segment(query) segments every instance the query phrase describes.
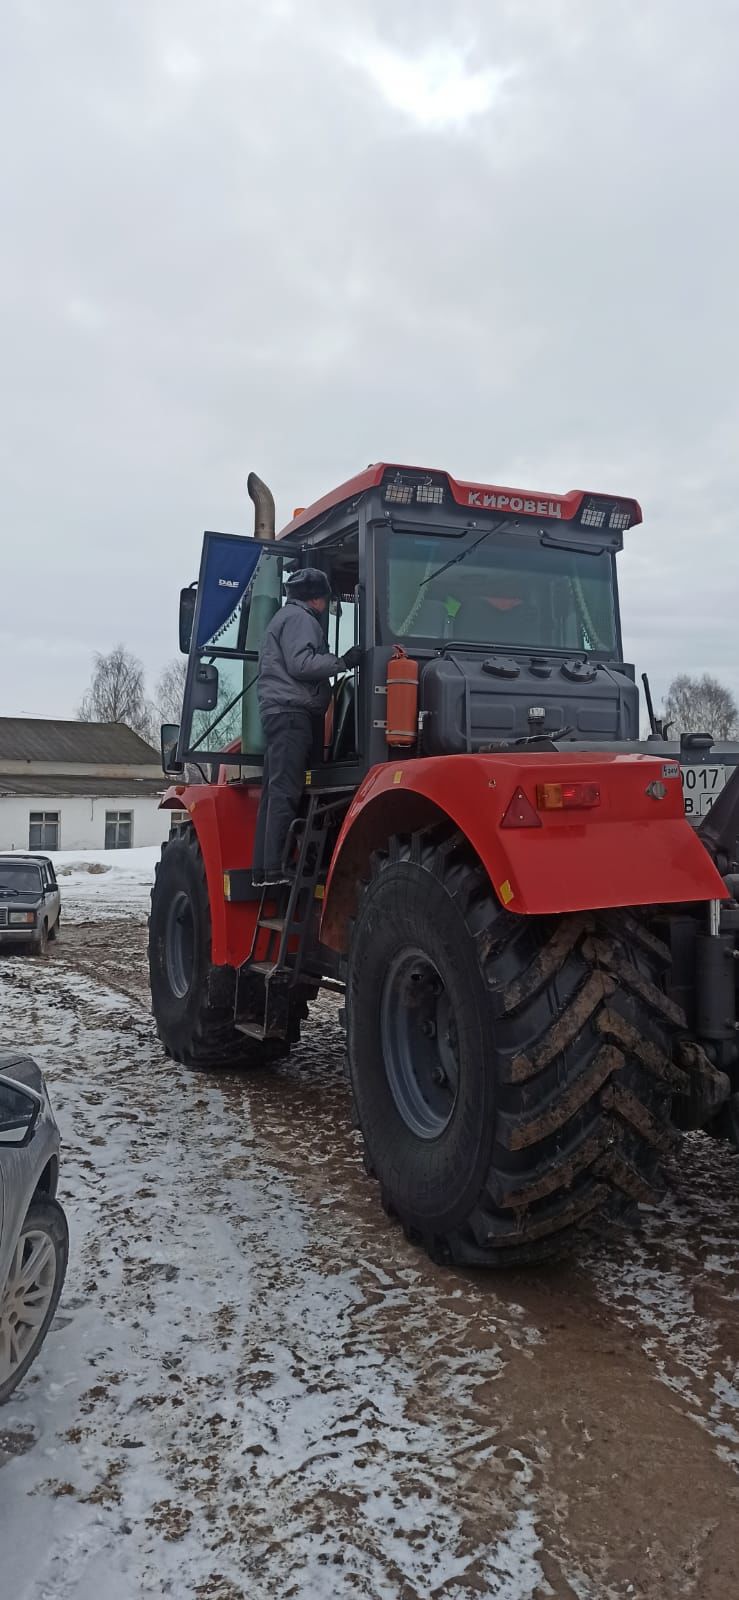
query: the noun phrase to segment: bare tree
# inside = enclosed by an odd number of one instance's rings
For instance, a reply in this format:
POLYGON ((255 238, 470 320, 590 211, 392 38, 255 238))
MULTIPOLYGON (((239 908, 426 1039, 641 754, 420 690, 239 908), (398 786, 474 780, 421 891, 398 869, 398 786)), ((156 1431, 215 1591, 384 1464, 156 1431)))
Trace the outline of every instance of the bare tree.
POLYGON ((187 659, 181 656, 172 658, 163 669, 157 684, 155 699, 156 708, 162 723, 179 723, 181 719, 185 682, 187 670, 187 659))
POLYGON ((124 723, 151 743, 153 730, 151 708, 146 698, 143 665, 119 643, 109 654, 96 653, 91 681, 78 709, 78 719, 84 721, 124 723))
POLYGON ((739 734, 739 709, 731 690, 707 673, 695 679, 686 674, 680 674, 671 683, 665 700, 663 717, 672 723, 671 734, 698 732, 710 733, 714 738, 728 739, 739 734))

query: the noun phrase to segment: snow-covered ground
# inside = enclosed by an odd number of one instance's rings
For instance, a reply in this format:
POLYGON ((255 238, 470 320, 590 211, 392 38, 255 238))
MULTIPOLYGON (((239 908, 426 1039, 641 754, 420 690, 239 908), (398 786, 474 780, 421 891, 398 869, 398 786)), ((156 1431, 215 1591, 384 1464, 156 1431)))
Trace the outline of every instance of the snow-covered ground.
POLYGON ((61 851, 50 853, 61 888, 63 922, 72 924, 90 920, 112 919, 146 914, 155 867, 160 855, 160 846, 121 850, 107 850, 61 851))
POLYGON ((289 1064, 259 1073, 192 1074, 164 1060, 147 1009, 143 925, 157 851, 87 853, 110 871, 91 873, 79 852, 61 863, 65 929, 48 962, 12 957, 0 961, 1 1041, 28 1045, 46 1071, 64 1140, 61 1193, 70 1217, 73 1253, 61 1308, 38 1362, 0 1417, 0 1597, 25 1600, 421 1600, 724 1600, 737 1589, 731 1461, 736 1449, 737 1160, 700 1136, 688 1141, 668 1204, 644 1215, 643 1234, 610 1242, 573 1266, 500 1275, 462 1274, 433 1266, 385 1218, 362 1168, 349 1116, 336 1003, 320 1000, 289 1064))

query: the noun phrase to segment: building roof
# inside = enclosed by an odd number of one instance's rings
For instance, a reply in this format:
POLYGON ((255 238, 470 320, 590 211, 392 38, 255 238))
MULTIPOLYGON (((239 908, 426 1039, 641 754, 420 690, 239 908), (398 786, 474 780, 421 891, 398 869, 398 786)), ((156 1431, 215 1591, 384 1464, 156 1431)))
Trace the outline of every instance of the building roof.
POLYGON ((32 718, 0 718, 0 760, 63 763, 149 765, 159 763, 159 753, 125 724, 32 718))
POLYGON ((0 775, 0 799, 9 797, 68 798, 74 797, 116 799, 132 799, 162 795, 168 786, 166 778, 119 778, 34 775, 30 773, 19 775, 0 775))

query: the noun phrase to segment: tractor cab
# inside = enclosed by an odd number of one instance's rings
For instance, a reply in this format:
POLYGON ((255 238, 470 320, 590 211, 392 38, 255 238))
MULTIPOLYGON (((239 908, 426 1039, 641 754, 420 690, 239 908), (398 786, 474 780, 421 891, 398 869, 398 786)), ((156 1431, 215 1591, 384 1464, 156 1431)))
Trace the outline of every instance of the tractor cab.
POLYGON ((563 496, 544 496, 460 482, 443 473, 379 464, 296 515, 278 536, 263 517, 253 537, 205 533, 198 584, 181 595, 181 641, 189 656, 181 727, 165 731, 165 770, 175 772, 192 763, 218 769, 225 780, 259 776, 264 747, 256 693, 259 648, 266 626, 283 601, 284 578, 297 566, 313 565, 325 570, 334 596, 326 620, 329 648, 337 655, 355 642, 363 649, 362 667, 335 682, 321 746, 315 753, 312 782, 324 787, 357 785, 369 769, 404 747, 422 756, 518 746, 537 739, 587 742, 638 739, 638 695, 632 667, 623 663, 615 562, 626 528, 641 520, 636 501, 574 492, 563 496), (414 663, 415 696, 403 695, 402 728, 392 713, 394 690, 389 664, 400 657, 414 663))

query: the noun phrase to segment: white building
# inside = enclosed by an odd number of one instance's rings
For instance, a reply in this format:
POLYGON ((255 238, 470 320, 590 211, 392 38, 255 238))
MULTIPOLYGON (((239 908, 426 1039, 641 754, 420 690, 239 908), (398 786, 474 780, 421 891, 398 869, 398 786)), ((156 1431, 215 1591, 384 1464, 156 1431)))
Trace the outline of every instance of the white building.
POLYGON ((157 752, 125 725, 18 718, 0 718, 0 850, 52 850, 120 848, 158 844, 168 836, 172 813, 158 810, 159 800, 166 787, 157 752))

